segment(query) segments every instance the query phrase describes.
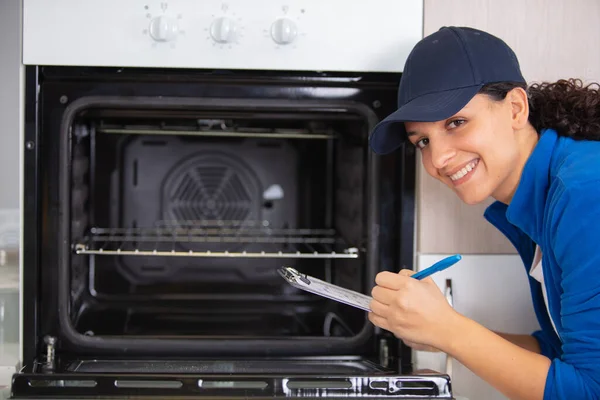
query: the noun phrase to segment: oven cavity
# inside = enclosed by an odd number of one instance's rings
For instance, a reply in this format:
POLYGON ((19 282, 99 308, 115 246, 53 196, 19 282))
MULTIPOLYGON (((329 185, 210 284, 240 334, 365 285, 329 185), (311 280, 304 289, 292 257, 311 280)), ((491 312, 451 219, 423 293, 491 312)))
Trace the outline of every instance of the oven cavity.
MULTIPOLYGON (((368 123, 360 113, 341 113, 328 110, 272 110, 158 108, 100 106, 81 109, 72 119, 70 153, 70 310, 69 323, 80 336, 99 338, 141 338, 186 339, 196 344, 207 338, 293 339, 298 338, 367 338, 366 330, 371 329, 362 311, 292 288, 276 272, 283 265, 363 293, 367 291, 375 267, 366 255, 375 240, 365 228, 374 214, 373 193, 368 177, 374 167, 367 148, 368 123)), ((311 350, 322 354, 323 348, 311 350)))

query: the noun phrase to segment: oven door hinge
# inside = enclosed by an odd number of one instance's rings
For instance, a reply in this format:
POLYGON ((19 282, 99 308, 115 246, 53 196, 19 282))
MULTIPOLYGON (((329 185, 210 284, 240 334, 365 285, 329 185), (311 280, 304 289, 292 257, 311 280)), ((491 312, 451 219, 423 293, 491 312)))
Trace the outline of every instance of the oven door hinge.
POLYGON ((45 361, 42 364, 42 370, 49 372, 54 371, 56 366, 55 363, 55 355, 57 340, 57 338, 52 336, 46 335, 43 339, 45 346, 45 351, 40 359, 45 361))
POLYGON ((379 343, 379 363, 382 367, 387 368, 390 366, 391 360, 390 349, 388 341, 386 338, 380 338, 379 343))

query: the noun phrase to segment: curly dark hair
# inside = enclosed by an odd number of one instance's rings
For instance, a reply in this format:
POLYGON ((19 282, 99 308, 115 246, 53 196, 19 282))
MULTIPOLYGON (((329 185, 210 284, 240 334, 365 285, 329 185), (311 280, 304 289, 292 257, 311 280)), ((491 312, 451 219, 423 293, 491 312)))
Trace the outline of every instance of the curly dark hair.
POLYGON ((567 136, 577 140, 600 140, 600 86, 597 82, 584 85, 580 79, 571 79, 565 80, 561 79, 553 83, 546 82, 533 84, 528 87, 524 83, 506 82, 489 84, 483 87, 479 93, 487 95, 496 100, 502 100, 510 90, 519 87, 527 90, 530 110, 529 121, 538 132, 546 128, 555 129, 560 136, 567 136))

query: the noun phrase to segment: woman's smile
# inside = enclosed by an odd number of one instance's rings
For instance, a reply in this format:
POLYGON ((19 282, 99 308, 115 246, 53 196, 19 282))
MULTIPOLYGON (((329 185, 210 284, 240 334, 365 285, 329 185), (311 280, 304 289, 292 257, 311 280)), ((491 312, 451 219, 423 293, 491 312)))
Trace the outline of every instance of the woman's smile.
POLYGON ((447 175, 450 179, 455 187, 460 185, 468 181, 473 175, 479 163, 479 158, 472 160, 465 165, 455 169, 455 170, 447 175))

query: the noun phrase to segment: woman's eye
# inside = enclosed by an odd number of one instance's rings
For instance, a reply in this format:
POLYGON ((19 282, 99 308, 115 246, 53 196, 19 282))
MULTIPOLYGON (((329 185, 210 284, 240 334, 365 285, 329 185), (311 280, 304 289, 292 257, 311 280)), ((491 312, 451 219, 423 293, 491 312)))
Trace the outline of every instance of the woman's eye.
POLYGON ((419 140, 414 144, 420 149, 424 149, 422 148, 426 147, 429 142, 429 139, 427 138, 423 138, 419 140))
POLYGON ((461 119, 455 119, 457 120, 453 120, 449 122, 448 122, 447 126, 450 128, 455 128, 465 123, 465 120, 461 119))

